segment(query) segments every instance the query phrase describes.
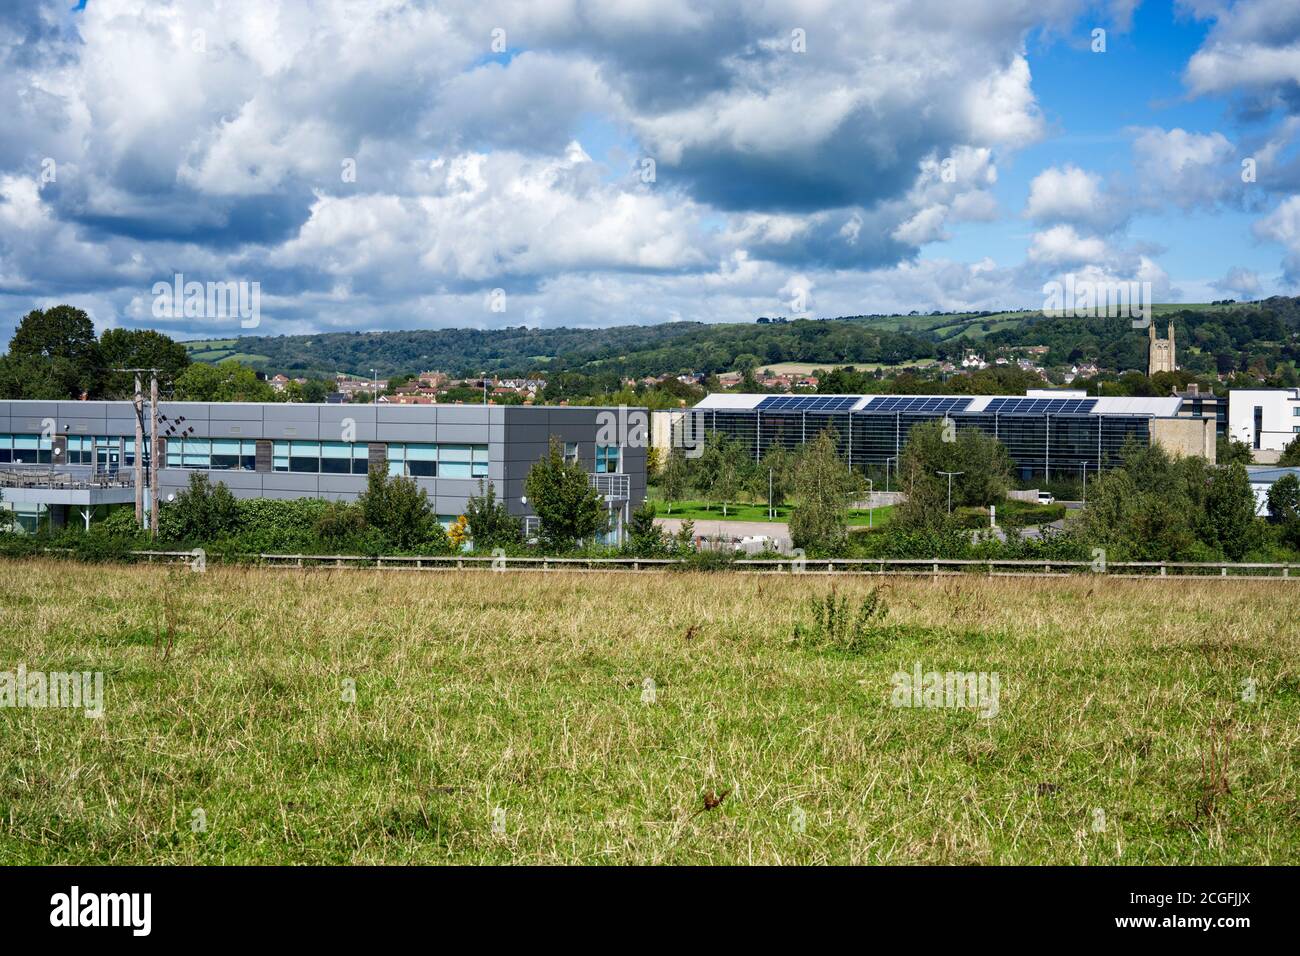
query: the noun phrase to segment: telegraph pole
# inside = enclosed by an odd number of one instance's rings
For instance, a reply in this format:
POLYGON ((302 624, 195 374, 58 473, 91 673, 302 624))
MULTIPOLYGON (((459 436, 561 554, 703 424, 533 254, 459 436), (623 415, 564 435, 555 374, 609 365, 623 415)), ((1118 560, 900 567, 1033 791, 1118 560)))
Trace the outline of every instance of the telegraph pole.
POLYGON ((137 527, 143 527, 144 521, 143 453, 144 449, 143 424, 143 395, 140 372, 134 374, 134 392, 135 430, 133 465, 133 478, 135 501, 135 516, 137 527))
POLYGON ((142 373, 149 373, 150 377, 150 528, 153 533, 157 533, 157 483, 158 379, 158 373, 163 369, 150 367, 146 368, 114 368, 113 371, 134 373, 134 407, 136 420, 135 435, 135 451, 133 465, 133 478, 135 489, 135 514, 138 525, 144 527, 144 473, 143 464, 145 451, 142 373))
MULTIPOLYGON (((150 399, 151 436, 150 441, 150 525, 151 535, 156 537, 159 525, 158 502, 158 461, 159 457, 158 436, 158 406, 159 392, 157 370, 151 370, 150 399)), ((142 450, 137 455, 138 460, 142 450)))

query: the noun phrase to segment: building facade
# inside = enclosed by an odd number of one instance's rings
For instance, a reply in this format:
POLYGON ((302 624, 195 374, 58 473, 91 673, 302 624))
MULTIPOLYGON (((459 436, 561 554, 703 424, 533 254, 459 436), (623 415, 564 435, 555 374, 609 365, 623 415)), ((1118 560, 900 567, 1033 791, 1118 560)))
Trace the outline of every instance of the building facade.
MULTIPOLYGON (((453 521, 482 483, 492 483, 512 513, 528 519, 534 514, 525 500, 524 483, 530 467, 546 453, 552 435, 562 444, 566 457, 582 464, 607 503, 615 536, 619 536, 630 512, 644 500, 646 489, 646 437, 626 428, 608 427, 610 421, 638 420, 626 410, 588 407, 435 405, 431 406, 160 402, 159 497, 162 501, 184 489, 195 470, 225 484, 236 497, 356 499, 365 489, 370 467, 413 478, 443 522, 453 521)), ((57 525, 98 505, 134 502, 135 416, 131 402, 80 402, 0 401, 0 483, 5 507, 15 510, 24 526, 43 515, 57 525)), ((145 404, 146 437, 150 412, 145 404)))
POLYGON ((1230 391, 1228 402, 1228 431, 1231 438, 1246 444, 1255 451, 1257 462, 1275 461, 1282 450, 1300 434, 1300 389, 1246 389, 1230 391))
POLYGON ((830 428, 835 434, 841 456, 856 467, 895 465, 912 427, 949 416, 956 428, 975 427, 1004 443, 1021 480, 1077 478, 1117 466, 1126 441, 1161 444, 1177 454, 1192 454, 1215 460, 1215 419, 1178 417, 1182 399, 1176 396, 1157 398, 1091 398, 1078 391, 1036 391, 1023 396, 826 395, 788 396, 713 393, 675 423, 674 445, 688 445, 700 435, 715 431, 745 442, 757 460, 774 443, 793 450, 830 428))

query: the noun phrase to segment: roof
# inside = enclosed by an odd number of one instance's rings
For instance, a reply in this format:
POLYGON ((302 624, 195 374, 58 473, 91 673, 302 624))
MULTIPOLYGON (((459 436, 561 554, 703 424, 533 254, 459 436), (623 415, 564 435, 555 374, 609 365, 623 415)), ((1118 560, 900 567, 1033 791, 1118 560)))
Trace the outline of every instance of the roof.
POLYGON ((1032 390, 1032 394, 1020 395, 807 395, 714 393, 707 396, 694 407, 702 410, 745 411, 758 409, 764 402, 774 411, 846 412, 878 410, 888 412, 913 410, 960 413, 996 412, 1003 414, 1091 414, 1114 416, 1174 417, 1178 412, 1183 400, 1177 396, 1132 398, 1126 397, 1087 397, 1075 390, 1061 390, 1055 394, 1047 390, 1032 390), (768 401, 785 398, 784 402, 768 401))
POLYGON ((1293 475, 1300 479, 1300 467, 1262 467, 1248 466, 1247 470, 1251 484, 1272 484, 1286 475, 1293 475))

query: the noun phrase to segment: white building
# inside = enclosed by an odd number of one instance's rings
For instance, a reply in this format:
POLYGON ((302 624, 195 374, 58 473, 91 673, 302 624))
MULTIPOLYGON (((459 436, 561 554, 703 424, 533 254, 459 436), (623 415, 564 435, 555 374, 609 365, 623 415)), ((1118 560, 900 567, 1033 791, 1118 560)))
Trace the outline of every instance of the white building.
POLYGON ((1256 515, 1262 517, 1270 516, 1267 504, 1267 495, 1273 484, 1285 475, 1293 475, 1300 479, 1300 468, 1291 467, 1287 468, 1269 467, 1263 468, 1251 466, 1248 470, 1249 479, 1256 502, 1256 515))
MULTIPOLYGON (((1243 442, 1253 449, 1266 452, 1280 452, 1300 434, 1300 389, 1250 389, 1229 391, 1228 436, 1234 440, 1243 442)), ((1256 460, 1269 459, 1268 455, 1261 455, 1256 460)))

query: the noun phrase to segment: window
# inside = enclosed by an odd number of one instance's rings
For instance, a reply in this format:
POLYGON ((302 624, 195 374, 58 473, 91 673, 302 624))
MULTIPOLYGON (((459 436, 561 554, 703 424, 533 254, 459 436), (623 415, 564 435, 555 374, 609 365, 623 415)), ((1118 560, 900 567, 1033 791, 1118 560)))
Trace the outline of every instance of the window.
POLYGON ((620 448, 616 446, 596 446, 596 474, 613 473, 619 472, 620 458, 620 448))
POLYGON ((390 443, 387 447, 388 472, 394 476, 458 478, 473 478, 486 477, 488 473, 488 445, 460 445, 425 443, 390 443))
POLYGON ((578 443, 574 442, 564 442, 564 462, 567 464, 577 463, 579 459, 578 443))
POLYGON ((13 435, 0 435, 0 462, 7 462, 19 464, 52 464, 52 440, 36 434, 15 434, 13 435))
POLYGON ((94 447, 95 439, 90 437, 74 436, 68 436, 66 450, 66 464, 71 465, 94 465, 94 447))
POLYGON ((368 460, 368 446, 341 442, 323 442, 320 463, 322 473, 333 474, 365 474, 368 460))
MULTIPOLYGON (((123 466, 129 468, 133 468, 135 463, 135 443, 133 438, 128 438, 123 440, 123 466)), ((142 466, 147 469, 150 465, 150 439, 146 438, 144 441, 144 447, 145 451, 142 466)))
MULTIPOLYGON (((256 467, 256 442, 251 440, 225 439, 173 439, 166 444, 166 467, 202 470, 238 470, 253 471, 256 467)), ((134 440, 126 440, 123 458, 127 465, 134 466, 134 440)), ((146 442, 146 464, 149 457, 149 447, 146 442)))

